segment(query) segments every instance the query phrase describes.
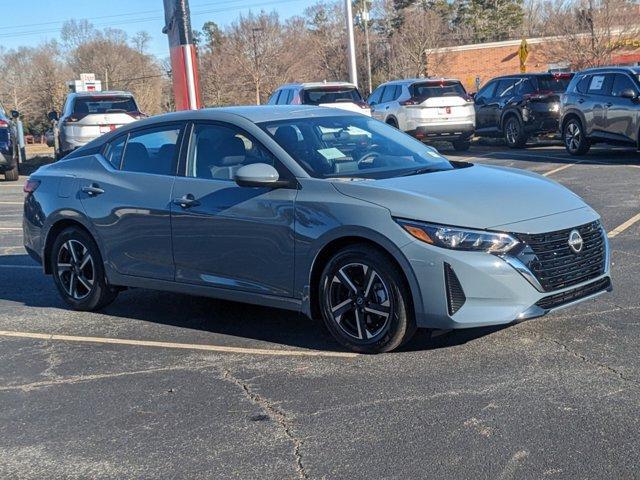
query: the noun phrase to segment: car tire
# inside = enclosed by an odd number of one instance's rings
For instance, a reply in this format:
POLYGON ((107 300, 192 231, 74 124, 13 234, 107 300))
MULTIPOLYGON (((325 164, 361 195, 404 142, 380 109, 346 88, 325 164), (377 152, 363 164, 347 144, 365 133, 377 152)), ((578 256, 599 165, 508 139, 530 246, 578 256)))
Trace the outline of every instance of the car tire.
POLYGON ((93 311, 101 309, 113 301, 118 296, 118 290, 107 284, 103 261, 98 248, 92 237, 85 231, 76 227, 71 227, 61 232, 54 241, 50 258, 50 268, 53 275, 55 284, 64 301, 74 310, 85 311, 93 311))
POLYGON ((584 134, 584 130, 581 121, 576 118, 571 118, 564 125, 562 133, 562 139, 566 150, 570 155, 575 156, 585 155, 589 150, 591 146, 591 142, 589 140, 584 134))
POLYGON ((459 151, 465 151, 469 150, 471 143, 469 140, 456 140, 452 142, 452 143, 454 150, 459 151))
POLYGON ((14 156, 15 166, 11 169, 5 170, 4 175, 6 181, 17 181, 19 178, 19 158, 18 153, 15 147, 13 155, 14 156))
POLYGON ((391 126, 397 129, 398 128, 399 128, 397 121, 393 118, 390 118, 386 120, 386 123, 391 126))
POLYGON ((524 131, 524 127, 519 118, 514 115, 509 115, 506 119, 503 126, 503 134, 506 145, 510 148, 522 148, 526 145, 528 138, 524 131))
POLYGON ((399 268, 384 252, 366 245, 355 245, 340 250, 332 257, 323 270, 318 287, 318 297, 324 322, 330 332, 341 345, 355 352, 372 354, 386 352, 396 349, 411 338, 415 332, 416 326, 409 290, 404 276, 399 268))

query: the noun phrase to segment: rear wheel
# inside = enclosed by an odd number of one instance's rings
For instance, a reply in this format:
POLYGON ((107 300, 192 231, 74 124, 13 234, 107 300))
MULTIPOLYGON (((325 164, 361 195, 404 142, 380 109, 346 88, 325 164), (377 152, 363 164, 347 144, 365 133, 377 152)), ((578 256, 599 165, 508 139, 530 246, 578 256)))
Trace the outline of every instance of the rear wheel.
POLYGON ((452 142, 453 148, 457 151, 465 151, 469 150, 470 146, 470 141, 468 140, 456 140, 452 142))
POLYGON ((359 353, 378 353, 390 351, 398 347, 411 338, 415 332, 416 326, 408 291, 404 277, 399 269, 384 253, 366 245, 355 245, 341 250, 328 262, 320 278, 319 293, 320 306, 325 324, 337 341, 347 348, 359 353))
POLYGON ((506 120, 503 127, 503 132, 506 145, 510 148, 522 148, 525 146, 528 139, 523 126, 519 118, 511 114, 506 120))
POLYGON ((15 166, 11 169, 4 172, 5 180, 10 181, 17 181, 19 178, 19 159, 18 152, 16 147, 14 147, 13 157, 14 157, 15 166))
POLYGON ((566 122, 563 131, 563 142, 568 153, 575 156, 584 155, 589 151, 591 144, 589 140, 585 137, 583 128, 581 122, 576 118, 572 118, 566 122))
POLYGON ((395 128, 398 128, 398 124, 396 120, 394 118, 390 118, 386 120, 386 123, 391 126, 395 128))
POLYGON ((116 298, 118 291, 107 284, 102 258, 95 242, 85 231, 75 227, 71 227, 60 233, 54 242, 50 260, 55 284, 60 294, 67 304, 76 310, 91 311, 97 310, 109 304, 116 298))

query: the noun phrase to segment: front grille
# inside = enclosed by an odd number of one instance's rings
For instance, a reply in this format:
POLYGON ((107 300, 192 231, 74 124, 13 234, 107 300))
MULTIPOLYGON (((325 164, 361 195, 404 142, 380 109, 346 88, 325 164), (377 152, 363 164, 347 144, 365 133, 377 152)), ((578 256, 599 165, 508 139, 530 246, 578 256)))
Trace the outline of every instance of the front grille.
POLYGON ((449 314, 452 315, 458 311, 462 307, 466 300, 466 297, 458 278, 452 268, 448 263, 444 263, 445 285, 447 294, 448 310, 449 314))
POLYGON ((582 250, 578 253, 574 252, 569 245, 569 236, 574 228, 541 234, 516 234, 525 245, 518 257, 529 269, 535 276, 545 291, 552 291, 575 285, 596 278, 604 273, 606 266, 606 234, 599 221, 576 227, 583 240, 582 250))
POLYGON ((601 291, 609 289, 611 286, 610 278, 607 277, 590 284, 580 287, 561 293, 545 297, 536 303, 536 305, 545 310, 552 309, 579 299, 587 297, 601 291))

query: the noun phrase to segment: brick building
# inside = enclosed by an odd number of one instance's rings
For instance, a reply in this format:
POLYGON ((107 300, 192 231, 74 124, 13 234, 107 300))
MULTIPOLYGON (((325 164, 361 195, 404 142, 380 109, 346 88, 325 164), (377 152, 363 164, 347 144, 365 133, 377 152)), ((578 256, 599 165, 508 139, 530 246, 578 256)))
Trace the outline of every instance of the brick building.
MULTIPOLYGON (((468 91, 472 92, 477 90, 476 84, 477 80, 482 85, 496 76, 520 73, 520 64, 518 54, 521 40, 506 41, 448 47, 429 52, 431 57, 430 63, 435 66, 432 70, 434 76, 441 76, 461 79, 468 91)), ((555 62, 553 57, 552 48, 555 39, 551 37, 527 39, 529 50, 529 56, 526 63, 527 72, 542 72, 564 70, 570 69, 570 65, 555 62)), ((640 65, 640 40, 630 39, 621 42, 611 58, 611 63, 617 65, 640 65)))

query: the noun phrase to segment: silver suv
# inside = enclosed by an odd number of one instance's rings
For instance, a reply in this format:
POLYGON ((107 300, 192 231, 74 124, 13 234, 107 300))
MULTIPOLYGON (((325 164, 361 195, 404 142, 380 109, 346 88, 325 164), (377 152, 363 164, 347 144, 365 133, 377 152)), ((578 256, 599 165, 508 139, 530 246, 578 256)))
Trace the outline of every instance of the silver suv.
POLYGON ((561 99, 561 131, 566 150, 572 155, 583 155, 587 153, 591 145, 598 142, 620 145, 627 145, 640 148, 640 67, 609 67, 589 69, 576 74, 561 99))
POLYGON ((453 79, 420 78, 388 82, 379 86, 368 98, 368 102, 371 107, 372 116, 410 134, 420 141, 437 140, 450 141, 456 150, 467 150, 470 145, 470 137, 474 134, 476 118, 473 99, 466 92, 460 81, 453 79))

